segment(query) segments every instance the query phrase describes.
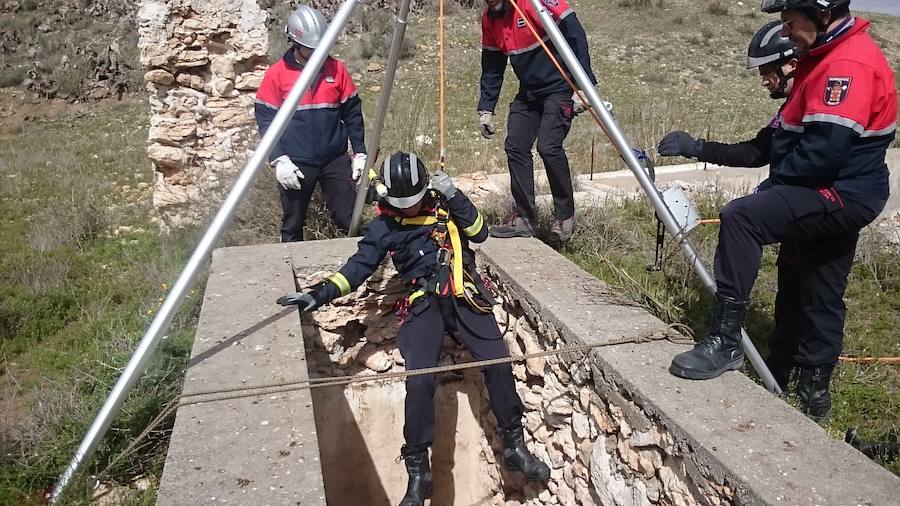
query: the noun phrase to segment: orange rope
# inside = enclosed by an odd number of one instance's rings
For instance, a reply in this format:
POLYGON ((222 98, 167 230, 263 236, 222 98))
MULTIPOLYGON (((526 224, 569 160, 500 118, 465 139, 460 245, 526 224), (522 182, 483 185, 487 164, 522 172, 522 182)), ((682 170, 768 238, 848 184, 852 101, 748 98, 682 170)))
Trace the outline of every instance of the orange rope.
POLYGON ((599 117, 586 99, 581 90, 576 86, 549 49, 546 44, 536 30, 528 17, 517 4, 517 0, 511 0, 509 3, 514 7, 518 14, 524 21, 526 25, 529 29, 564 79, 583 103, 589 106, 587 110, 591 115, 596 123, 604 132, 607 136, 612 138, 602 123, 599 117))
POLYGON ((439 142, 440 168, 443 169, 445 162, 445 87, 445 69, 444 56, 445 52, 444 45, 444 0, 440 0, 439 5, 439 142))

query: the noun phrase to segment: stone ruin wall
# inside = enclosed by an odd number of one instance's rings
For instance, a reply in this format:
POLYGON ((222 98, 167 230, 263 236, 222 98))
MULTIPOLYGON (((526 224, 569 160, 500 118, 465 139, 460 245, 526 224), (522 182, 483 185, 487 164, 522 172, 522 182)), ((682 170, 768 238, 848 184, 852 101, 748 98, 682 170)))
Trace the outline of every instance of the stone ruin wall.
POLYGON ((196 222, 233 180, 257 140, 253 109, 253 99, 267 65, 268 40, 266 26, 267 13, 253 0, 142 0, 138 11, 140 60, 146 70, 145 79, 150 98, 150 120, 148 154, 155 172, 153 203, 164 229, 196 222))
MULTIPOLYGON (((462 474, 487 476, 487 498, 477 504, 510 505, 605 505, 628 506, 672 505, 676 506, 733 504, 736 491, 684 456, 691 453, 662 425, 657 417, 634 402, 589 359, 556 357, 532 359, 512 367, 526 411, 524 422, 526 437, 533 452, 552 466, 551 479, 547 485, 530 483, 505 471, 495 457, 503 453, 480 374, 473 373, 464 377, 479 394, 468 398, 480 404, 472 408, 481 428, 476 468, 462 474)), ((383 268, 355 292, 318 310, 304 325, 311 376, 363 375, 404 370, 402 358, 394 340, 398 325, 393 306, 406 292, 390 266, 383 268)), ((574 344, 564 342, 556 328, 538 318, 538 313, 494 276, 503 306, 495 306, 495 315, 513 356, 574 344)), ((372 400, 366 401, 366 388, 395 390, 389 402, 402 413, 402 382, 351 386, 344 393, 349 403, 368 404, 360 411, 374 414, 387 408, 372 400)), ((472 361, 471 355, 446 336, 440 365, 472 361)), ((310 286, 326 278, 329 273, 298 274, 298 285, 310 286)), ((400 432, 402 426, 384 427, 384 418, 377 418, 367 430, 400 432)), ((402 493, 406 482, 391 485, 402 493)), ((388 448, 391 460, 400 446, 388 448)), ((467 437, 457 426, 457 439, 467 437)), ((431 456, 433 460, 444 457, 436 452, 431 456)), ((473 464, 457 460, 455 466, 473 464)), ((368 394, 385 395, 372 389, 368 394)), ((369 452, 377 445, 369 441, 369 452)))

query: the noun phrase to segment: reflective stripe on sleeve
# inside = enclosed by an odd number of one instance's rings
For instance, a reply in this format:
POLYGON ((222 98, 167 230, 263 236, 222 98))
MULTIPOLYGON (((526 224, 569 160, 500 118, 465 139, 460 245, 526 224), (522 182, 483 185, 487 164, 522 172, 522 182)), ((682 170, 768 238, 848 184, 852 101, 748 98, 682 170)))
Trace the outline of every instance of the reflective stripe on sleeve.
POLYGON ((350 284, 345 276, 339 272, 335 272, 328 280, 332 282, 339 288, 341 296, 349 294, 351 290, 350 284))

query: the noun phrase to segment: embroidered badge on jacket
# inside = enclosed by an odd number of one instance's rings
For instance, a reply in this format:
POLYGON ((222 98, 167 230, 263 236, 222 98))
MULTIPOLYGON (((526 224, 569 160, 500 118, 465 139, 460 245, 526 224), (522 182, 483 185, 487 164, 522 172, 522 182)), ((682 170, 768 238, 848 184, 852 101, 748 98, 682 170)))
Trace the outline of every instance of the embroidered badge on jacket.
POLYGON ((826 82, 824 98, 826 106, 836 106, 843 102, 847 97, 851 81, 851 77, 829 77, 826 82))

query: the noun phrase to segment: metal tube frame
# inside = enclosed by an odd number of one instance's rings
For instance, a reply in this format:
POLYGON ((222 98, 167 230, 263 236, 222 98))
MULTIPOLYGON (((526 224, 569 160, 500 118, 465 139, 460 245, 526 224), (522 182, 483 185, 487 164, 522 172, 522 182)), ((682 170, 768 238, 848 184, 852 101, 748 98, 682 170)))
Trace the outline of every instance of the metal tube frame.
POLYGON ((139 343, 129 362, 101 408, 67 467, 58 480, 51 497, 51 503, 57 503, 74 475, 84 461, 91 457, 117 414, 127 394, 141 376, 152 354, 219 239, 252 185, 256 175, 285 129, 300 100, 316 77, 327 56, 349 19, 358 0, 346 0, 338 10, 298 80, 294 85, 258 146, 238 177, 231 191, 210 224, 185 267, 167 295, 159 311, 139 343))
POLYGON ((398 62, 407 24, 407 18, 410 7, 410 0, 401 0, 396 19, 395 27, 377 107, 376 114, 371 134, 368 136, 367 157, 365 168, 358 182, 357 193, 353 211, 349 233, 351 237, 358 234, 361 216, 369 186, 369 170, 376 161, 389 100, 391 94, 398 62))
MULTIPOLYGON (((714 279, 703 263, 696 249, 684 233, 656 187, 638 161, 630 143, 610 112, 604 105, 602 99, 553 19, 540 0, 529 0, 538 15, 545 31, 549 35, 582 92, 599 117, 611 141, 637 179, 666 228, 681 246, 688 261, 706 289, 714 295, 717 290, 714 279)), ((759 375, 767 389, 776 394, 783 393, 744 329, 742 329, 742 346, 752 365, 759 375)))

